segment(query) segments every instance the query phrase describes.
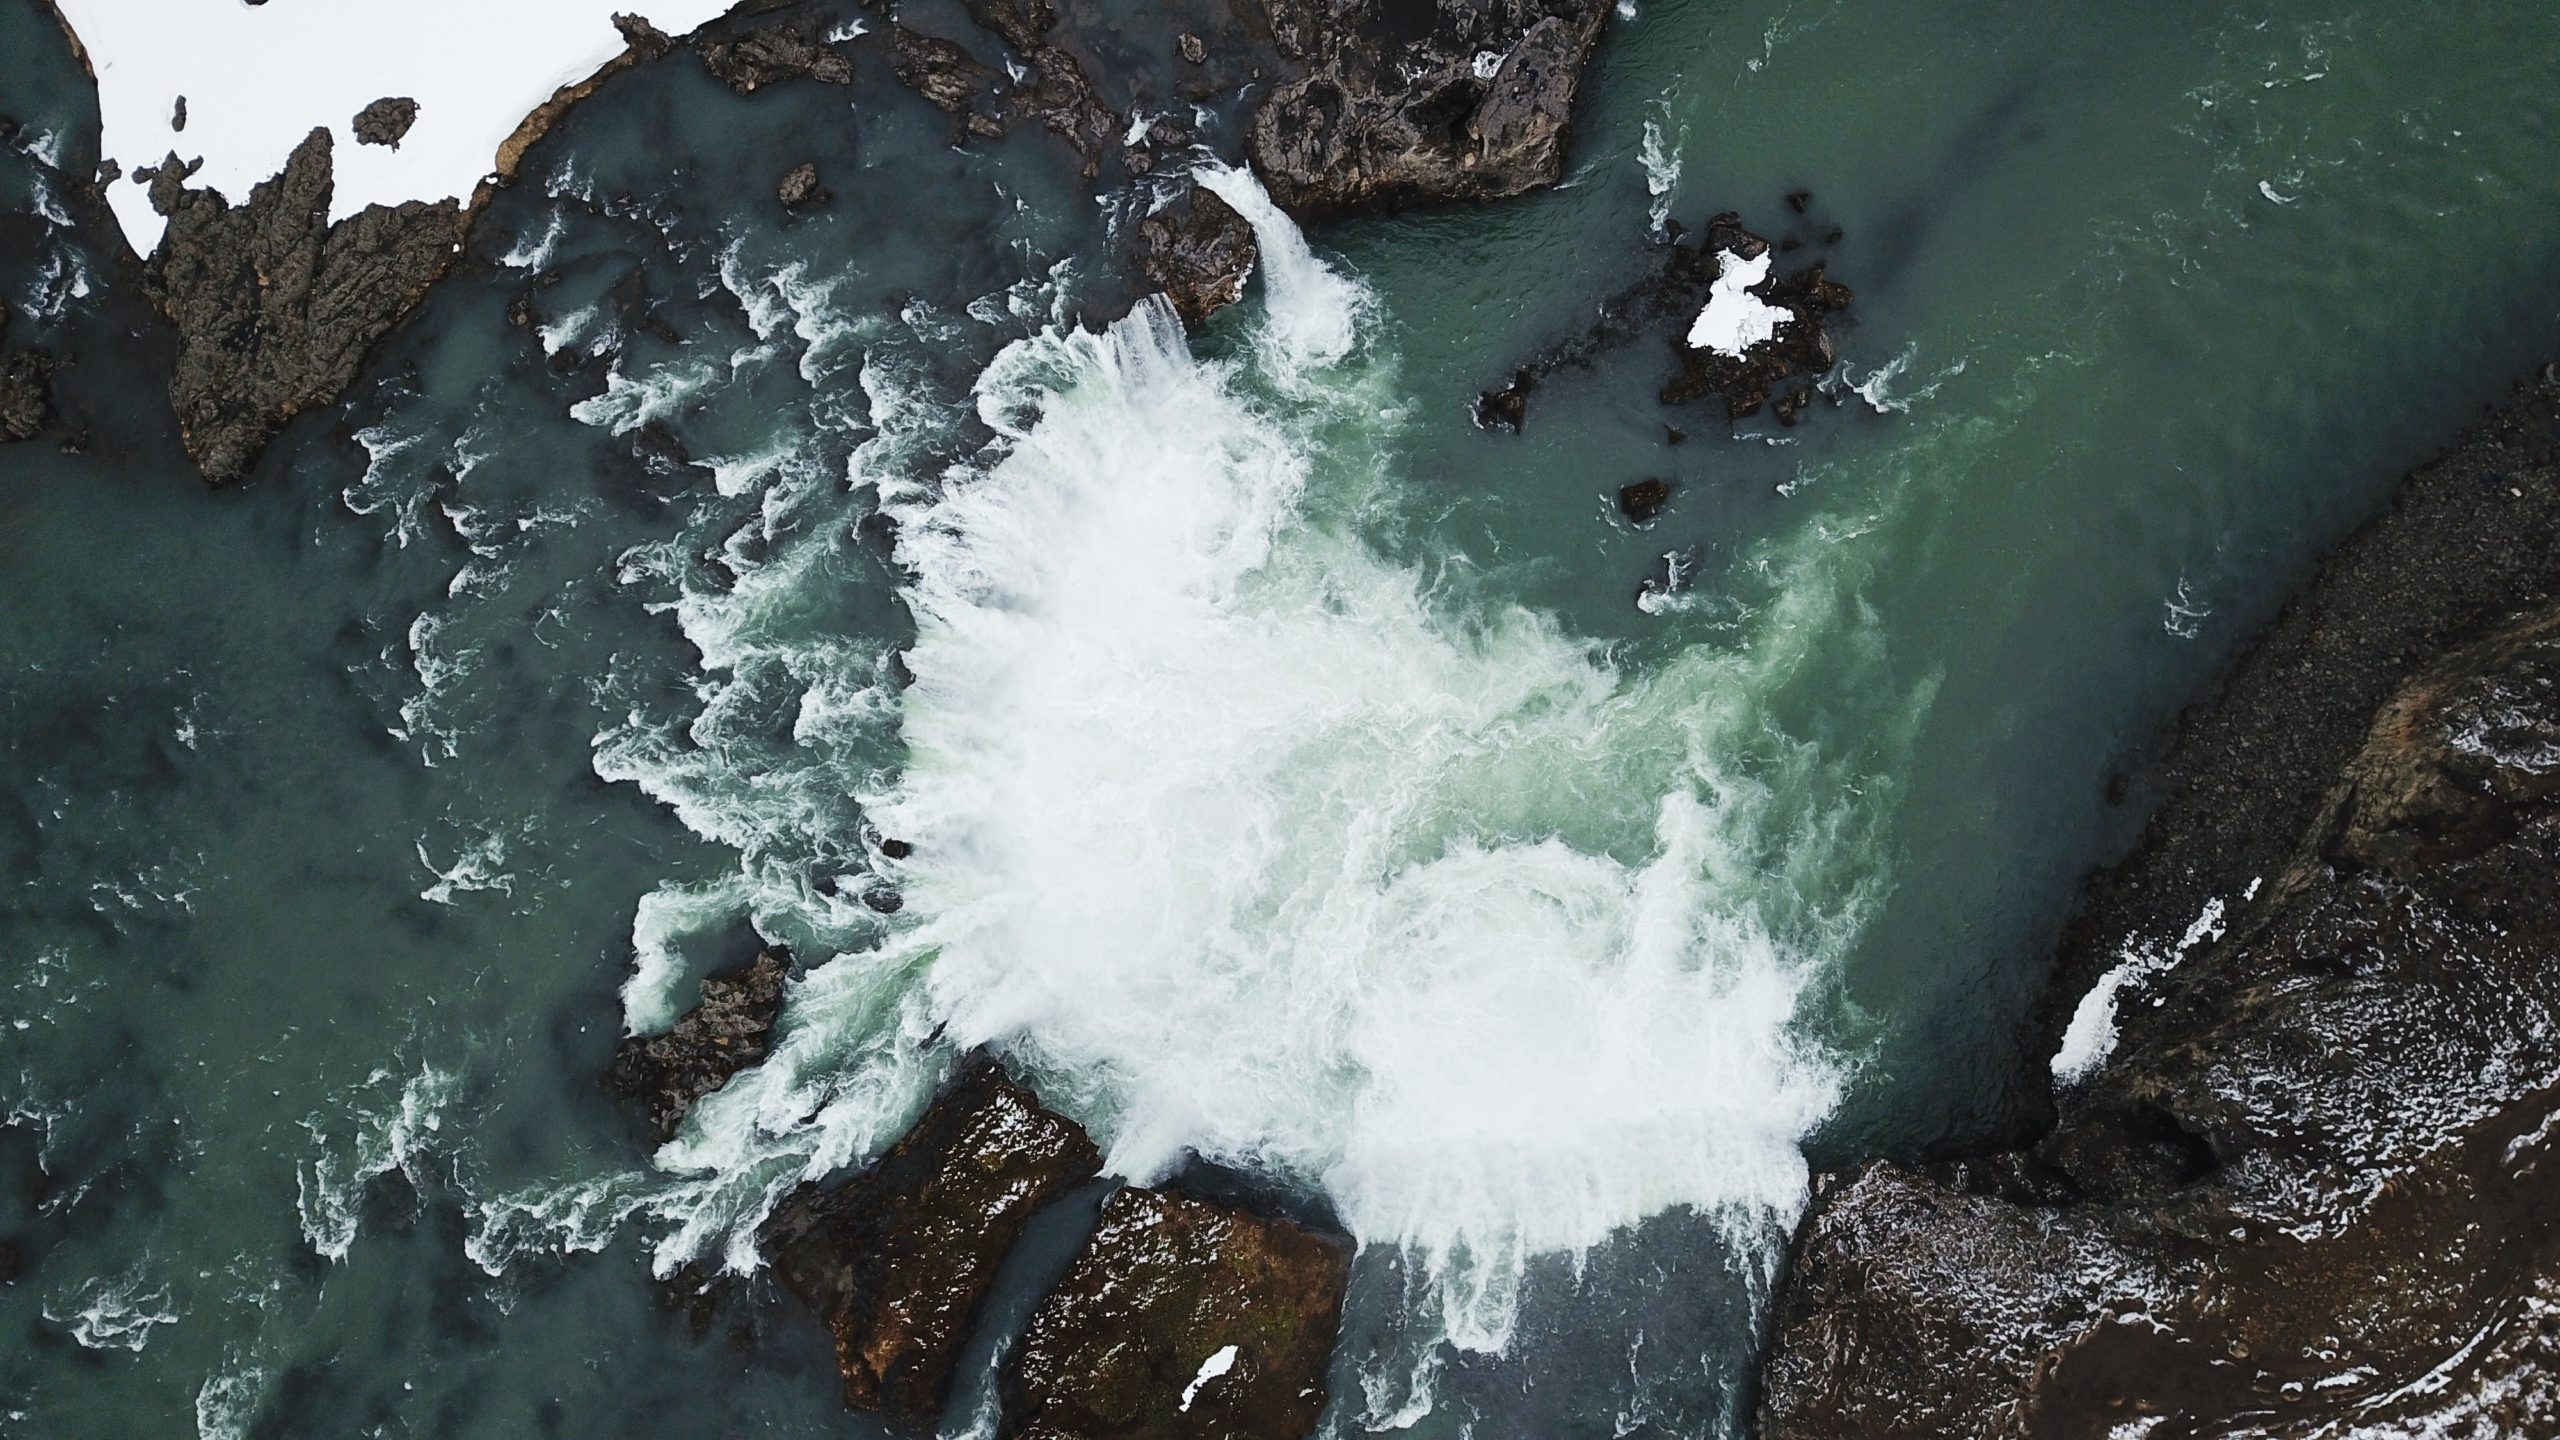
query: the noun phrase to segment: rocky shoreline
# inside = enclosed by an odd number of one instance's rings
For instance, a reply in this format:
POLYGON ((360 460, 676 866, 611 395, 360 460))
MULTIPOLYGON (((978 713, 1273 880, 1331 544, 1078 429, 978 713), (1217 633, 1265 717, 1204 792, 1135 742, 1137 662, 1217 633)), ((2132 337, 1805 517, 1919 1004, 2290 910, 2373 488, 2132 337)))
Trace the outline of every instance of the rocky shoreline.
MULTIPOLYGON (((1283 207, 1303 221, 1352 211, 1505 198, 1559 182, 1579 83, 1611 15, 1609 0, 1450 0, 1378 14, 1292 0, 1176 5, 1133 17, 1051 0, 966 0, 970 36, 927 34, 898 18, 830 31, 821 6, 748 0, 679 43, 636 14, 615 16, 626 48, 587 79, 564 86, 516 127, 470 201, 375 205, 332 224, 329 135, 316 129, 277 175, 239 202, 185 184, 195 168, 177 154, 141 171, 168 229, 142 265, 147 290, 180 339, 170 394, 189 453, 211 485, 238 481, 291 418, 335 403, 373 350, 461 258, 474 221, 544 133, 613 76, 684 50, 740 96, 796 80, 855 86, 863 55, 879 54, 888 77, 951 117, 955 145, 997 141, 1026 121, 1062 140, 1085 182, 1137 190, 1143 202, 1122 240, 1129 268, 1195 325, 1239 297, 1258 254, 1249 225, 1189 176, 1203 157, 1250 164, 1283 207), (1202 103, 1245 107, 1223 140, 1201 129, 1202 103)), ((417 113, 416 101, 384 96, 356 118, 363 142, 395 146, 417 113)), ((825 203, 815 175, 791 171, 778 189, 786 209, 825 203)), ((77 33, 55 12, 85 64, 77 33)), ((85 185, 95 200, 111 175, 85 185)))
POLYGON ((1883 1161, 1819 1180, 1775 1308, 1757 1416, 1767 1440, 1942 1436, 2395 1435, 2517 1436, 2560 1432, 2560 1205, 2549 1179, 2560 1137, 2560 631, 2560 367, 2551 368, 2453 451, 2408 478, 2390 511, 2343 545, 2208 702, 2186 716, 2158 782, 2162 801, 2132 857, 2090 881, 2065 939, 2041 1032, 2057 1059, 2057 1114, 2048 1134, 2022 1149, 1917 1167, 1883 1161))

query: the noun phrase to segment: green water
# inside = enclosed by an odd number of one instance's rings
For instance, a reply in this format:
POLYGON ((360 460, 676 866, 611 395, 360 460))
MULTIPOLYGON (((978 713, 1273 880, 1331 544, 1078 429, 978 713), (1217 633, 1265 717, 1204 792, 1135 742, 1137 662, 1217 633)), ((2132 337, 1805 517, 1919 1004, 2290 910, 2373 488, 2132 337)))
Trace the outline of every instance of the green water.
MULTIPOLYGON (((977 158, 944 149, 939 117, 888 91, 795 87, 742 102, 675 62, 612 86, 536 153, 544 176, 500 201, 469 264, 382 353, 340 413, 299 423, 239 491, 194 485, 156 388, 167 345, 97 236, 39 221, 27 139, 0 159, 0 282, 12 335, 74 356, 59 389, 90 447, 0 449, 0 978, 0 1232, 22 1264, 0 1296, 0 1434, 535 1435, 869 1433, 837 1408, 818 1328, 753 1285, 701 1329, 660 1302, 648 1262, 692 1210, 594 1080, 620 1031, 636 921, 698 898, 665 932, 680 976, 743 954, 748 910, 810 958, 898 938, 835 880, 862 871, 864 807, 906 768, 886 655, 915 636, 866 476, 926 480, 984 443, 961 402, 998 349, 1049 319, 1051 262, 1104 267, 1098 216, 1035 134, 977 158), (695 457, 782 455, 770 471, 648 465, 583 403, 608 377, 692 376, 664 419, 695 457), (534 272, 497 258, 563 216, 540 316, 609 315, 554 356, 502 317, 534 272), (782 225, 767 173, 817 158, 839 205, 782 225), (720 277, 757 297, 792 263, 812 290, 760 328, 720 277), (46 315, 65 256, 86 257, 91 291, 46 315), (966 308, 1023 281, 1021 312, 966 308), (704 618, 737 646, 706 667, 704 618)), ((2037 1113, 2044 1061, 2016 1038, 2074 879, 2140 821, 2101 796, 2332 541, 2515 377, 2560 353, 2560 17, 2539 6, 1735 6, 1648 1, 1605 42, 1565 189, 1513 204, 1350 223, 1315 240, 1374 296, 1359 364, 1384 423, 1246 387, 1311 458, 1309 516, 1422 588, 1460 631, 1523 606, 1717 743, 1725 793, 1759 795, 1708 872, 1716 898, 1803 959, 1799 1036, 1841 1087, 1809 1145, 1818 1164, 1993 1136, 2037 1113), (1671 415, 1692 438, 1664 446, 1654 341, 1549 383, 1517 438, 1469 426, 1471 396, 1582 320, 1644 264, 1646 122, 1679 145, 1678 218, 1733 208, 1773 230, 1800 186, 1858 303, 1843 378, 1894 377, 1788 431, 1671 415), (1658 473, 1680 485, 1664 519, 1638 532, 1612 517, 1616 487, 1658 473), (1696 583, 1652 614, 1633 601, 1674 551, 1696 583)), ((1670 1209, 1579 1259, 1532 1259, 1508 1348, 1491 1355, 1432 1346, 1430 1265, 1382 1244, 1360 1261, 1330 1427, 1479 1435, 1728 1434, 1775 1219, 1670 1209)), ((1660 749, 1629 737, 1513 781, 1521 823, 1638 862, 1661 783, 1660 749)), ((0 108, 88 164, 95 107, 46 21, 0 4, 0 108)), ((1115 1082, 1044 1055, 1054 1082, 1107 1126, 1115 1082)), ((1259 319, 1253 305, 1213 325, 1200 348, 1243 364, 1259 319)), ((852 1078, 888 1039, 848 1022, 827 1056, 852 1078)), ((1439 824, 1518 839, 1482 800, 1439 824)), ((905 1076, 859 1115, 893 1126, 905 1076)))

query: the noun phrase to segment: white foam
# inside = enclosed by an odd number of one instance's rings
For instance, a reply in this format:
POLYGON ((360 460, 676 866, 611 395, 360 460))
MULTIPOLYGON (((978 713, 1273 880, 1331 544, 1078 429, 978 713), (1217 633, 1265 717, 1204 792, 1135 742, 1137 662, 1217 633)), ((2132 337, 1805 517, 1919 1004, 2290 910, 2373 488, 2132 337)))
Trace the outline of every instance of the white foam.
POLYGON ((1670 102, 1665 98, 1653 101, 1654 114, 1649 114, 1644 123, 1638 158, 1643 171, 1650 200, 1648 215, 1651 230, 1658 235, 1665 232, 1682 170, 1682 152, 1687 136, 1687 126, 1681 125, 1676 141, 1669 134, 1670 102))
POLYGON ((2120 962, 2108 970, 2077 1005, 2050 1066, 2057 1083, 2071 1086, 2090 1076, 2112 1053, 2118 1040, 2117 1017, 2121 994, 2127 986, 2175 967, 2195 946, 2218 940, 2225 931, 2225 905, 2220 898, 2211 898, 2176 943, 2165 953, 2148 946, 2129 946, 2120 952, 2120 962))
POLYGON ((167 1286, 152 1283, 139 1265, 120 1275, 89 1280, 78 1287, 66 1299, 44 1308, 45 1319, 64 1327, 78 1345, 91 1350, 121 1350, 137 1354, 144 1349, 153 1329, 178 1320, 167 1286))
MULTIPOLYGON (((174 152, 205 163, 193 181, 240 203, 256 183, 273 175, 312 128, 332 129, 336 183, 332 219, 377 203, 469 197, 518 123, 561 88, 585 80, 624 48, 609 19, 624 0, 279 0, 256 6, 220 0, 154 4, 135 0, 58 0, 97 72, 104 154, 131 170, 174 152), (396 149, 356 143, 351 120, 361 108, 382 96, 417 99, 417 120, 396 149), (171 130, 174 105, 182 95, 187 101, 187 128, 171 130)), ((146 187, 126 180, 110 187, 109 200, 132 246, 147 255, 165 225, 148 204, 146 187)), ((730 0, 659 0, 649 12, 670 33, 686 32, 725 11, 730 0)))
POLYGON ((1253 228, 1261 257, 1265 324, 1292 376, 1312 366, 1331 364, 1349 353, 1366 303, 1365 293, 1345 276, 1315 257, 1303 234, 1274 204, 1257 178, 1245 168, 1210 165, 1193 172, 1200 183, 1234 208, 1253 228))
POLYGON ((1686 343, 1693 349, 1707 349, 1738 359, 1772 338, 1779 323, 1793 318, 1788 310, 1769 304, 1750 291, 1767 281, 1772 260, 1770 251, 1748 261, 1730 249, 1719 253, 1719 276, 1706 303, 1687 335, 1686 343))

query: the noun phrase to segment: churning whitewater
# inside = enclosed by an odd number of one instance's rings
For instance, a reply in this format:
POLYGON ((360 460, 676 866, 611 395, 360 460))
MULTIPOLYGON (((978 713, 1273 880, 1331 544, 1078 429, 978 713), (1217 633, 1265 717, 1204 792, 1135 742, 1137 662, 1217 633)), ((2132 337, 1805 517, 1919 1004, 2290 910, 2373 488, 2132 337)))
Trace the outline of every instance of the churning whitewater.
MULTIPOLYGON (((1797 1037, 1803 999, 1856 917, 1804 914, 1789 875, 1843 840, 1811 748, 1777 743, 1750 695, 1782 660, 1701 646, 1636 674, 1540 615, 1382 558, 1361 533, 1399 414, 1368 293, 1322 261, 1241 172, 1205 177, 1262 231, 1262 315, 1233 360, 1195 357, 1169 307, 1154 300, 1100 335, 1055 325, 1006 349, 976 382, 976 413, 995 438, 968 464, 895 472, 868 446, 854 467, 894 521, 916 630, 904 693, 880 715, 904 744, 903 770, 858 800, 875 829, 914 848, 869 862, 904 900, 877 939, 818 968, 794 989, 774 1057, 707 1100, 657 1160, 676 1188, 634 1205, 679 1220, 661 1262, 727 1235, 730 1263, 753 1264, 745 1225, 797 1180, 870 1153, 894 1135, 952 1054, 987 1044, 1102 1138, 1115 1173, 1146 1182, 1199 1155, 1321 1192, 1364 1245, 1400 1247, 1432 1282, 1435 1333, 1471 1350, 1504 1345, 1530 1257, 1578 1250, 1673 1206, 1718 1216, 1755 1253, 1804 1200, 1803 1137, 1836 1103, 1841 1064, 1797 1037)), ((847 906, 842 894, 760 885, 751 866, 735 885, 661 892, 636 926, 644 967, 628 992, 635 1025, 661 1023, 672 1007, 661 932, 717 911, 847 906)), ((745 844, 735 826, 605 746, 599 762, 672 798, 695 827, 745 844)), ((727 639, 698 638, 713 669, 727 639)))

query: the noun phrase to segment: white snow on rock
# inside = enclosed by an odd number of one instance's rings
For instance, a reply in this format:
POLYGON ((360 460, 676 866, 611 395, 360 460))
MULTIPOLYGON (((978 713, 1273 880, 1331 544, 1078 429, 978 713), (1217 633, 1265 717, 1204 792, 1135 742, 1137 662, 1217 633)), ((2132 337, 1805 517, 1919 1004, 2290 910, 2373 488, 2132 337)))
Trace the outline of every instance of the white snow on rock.
POLYGON ((1225 1375, 1233 1369, 1239 1354, 1237 1345, 1229 1344, 1214 1353, 1203 1362, 1192 1381, 1185 1387, 1180 1399, 1179 1409, 1187 1413, 1199 1391, 1210 1381, 1225 1375))
POLYGON ((2119 964, 2109 969, 2078 1004, 2050 1066, 2057 1084, 2074 1085, 2091 1074, 2112 1053, 2118 1038, 2116 1019, 2120 993, 2128 984, 2174 967, 2194 946, 2219 939, 2226 931, 2224 901, 2218 898, 2209 900, 2175 946, 2165 956, 2154 949, 2127 947, 2119 964))
POLYGON ((469 197, 518 123, 561 88, 586 79, 624 49, 610 16, 637 7, 671 35, 689 31, 726 10, 729 0, 532 0, 274 0, 259 6, 236 0, 59 0, 59 7, 89 55, 99 86, 103 153, 128 173, 108 189, 113 210, 134 249, 148 255, 165 226, 129 173, 171 153, 205 162, 190 184, 211 187, 236 203, 283 166, 294 147, 317 126, 334 131, 333 221, 371 204, 469 197), (419 114, 397 149, 356 143, 351 122, 360 108, 383 96, 414 98, 419 114), (170 126, 180 96, 188 102, 185 130, 170 126))
POLYGON ((1749 261, 1727 249, 1719 254, 1719 275, 1707 303, 1694 322, 1687 336, 1688 346, 1738 358, 1772 337, 1778 322, 1792 318, 1789 312, 1748 292, 1767 280, 1772 260, 1769 252, 1749 261))

